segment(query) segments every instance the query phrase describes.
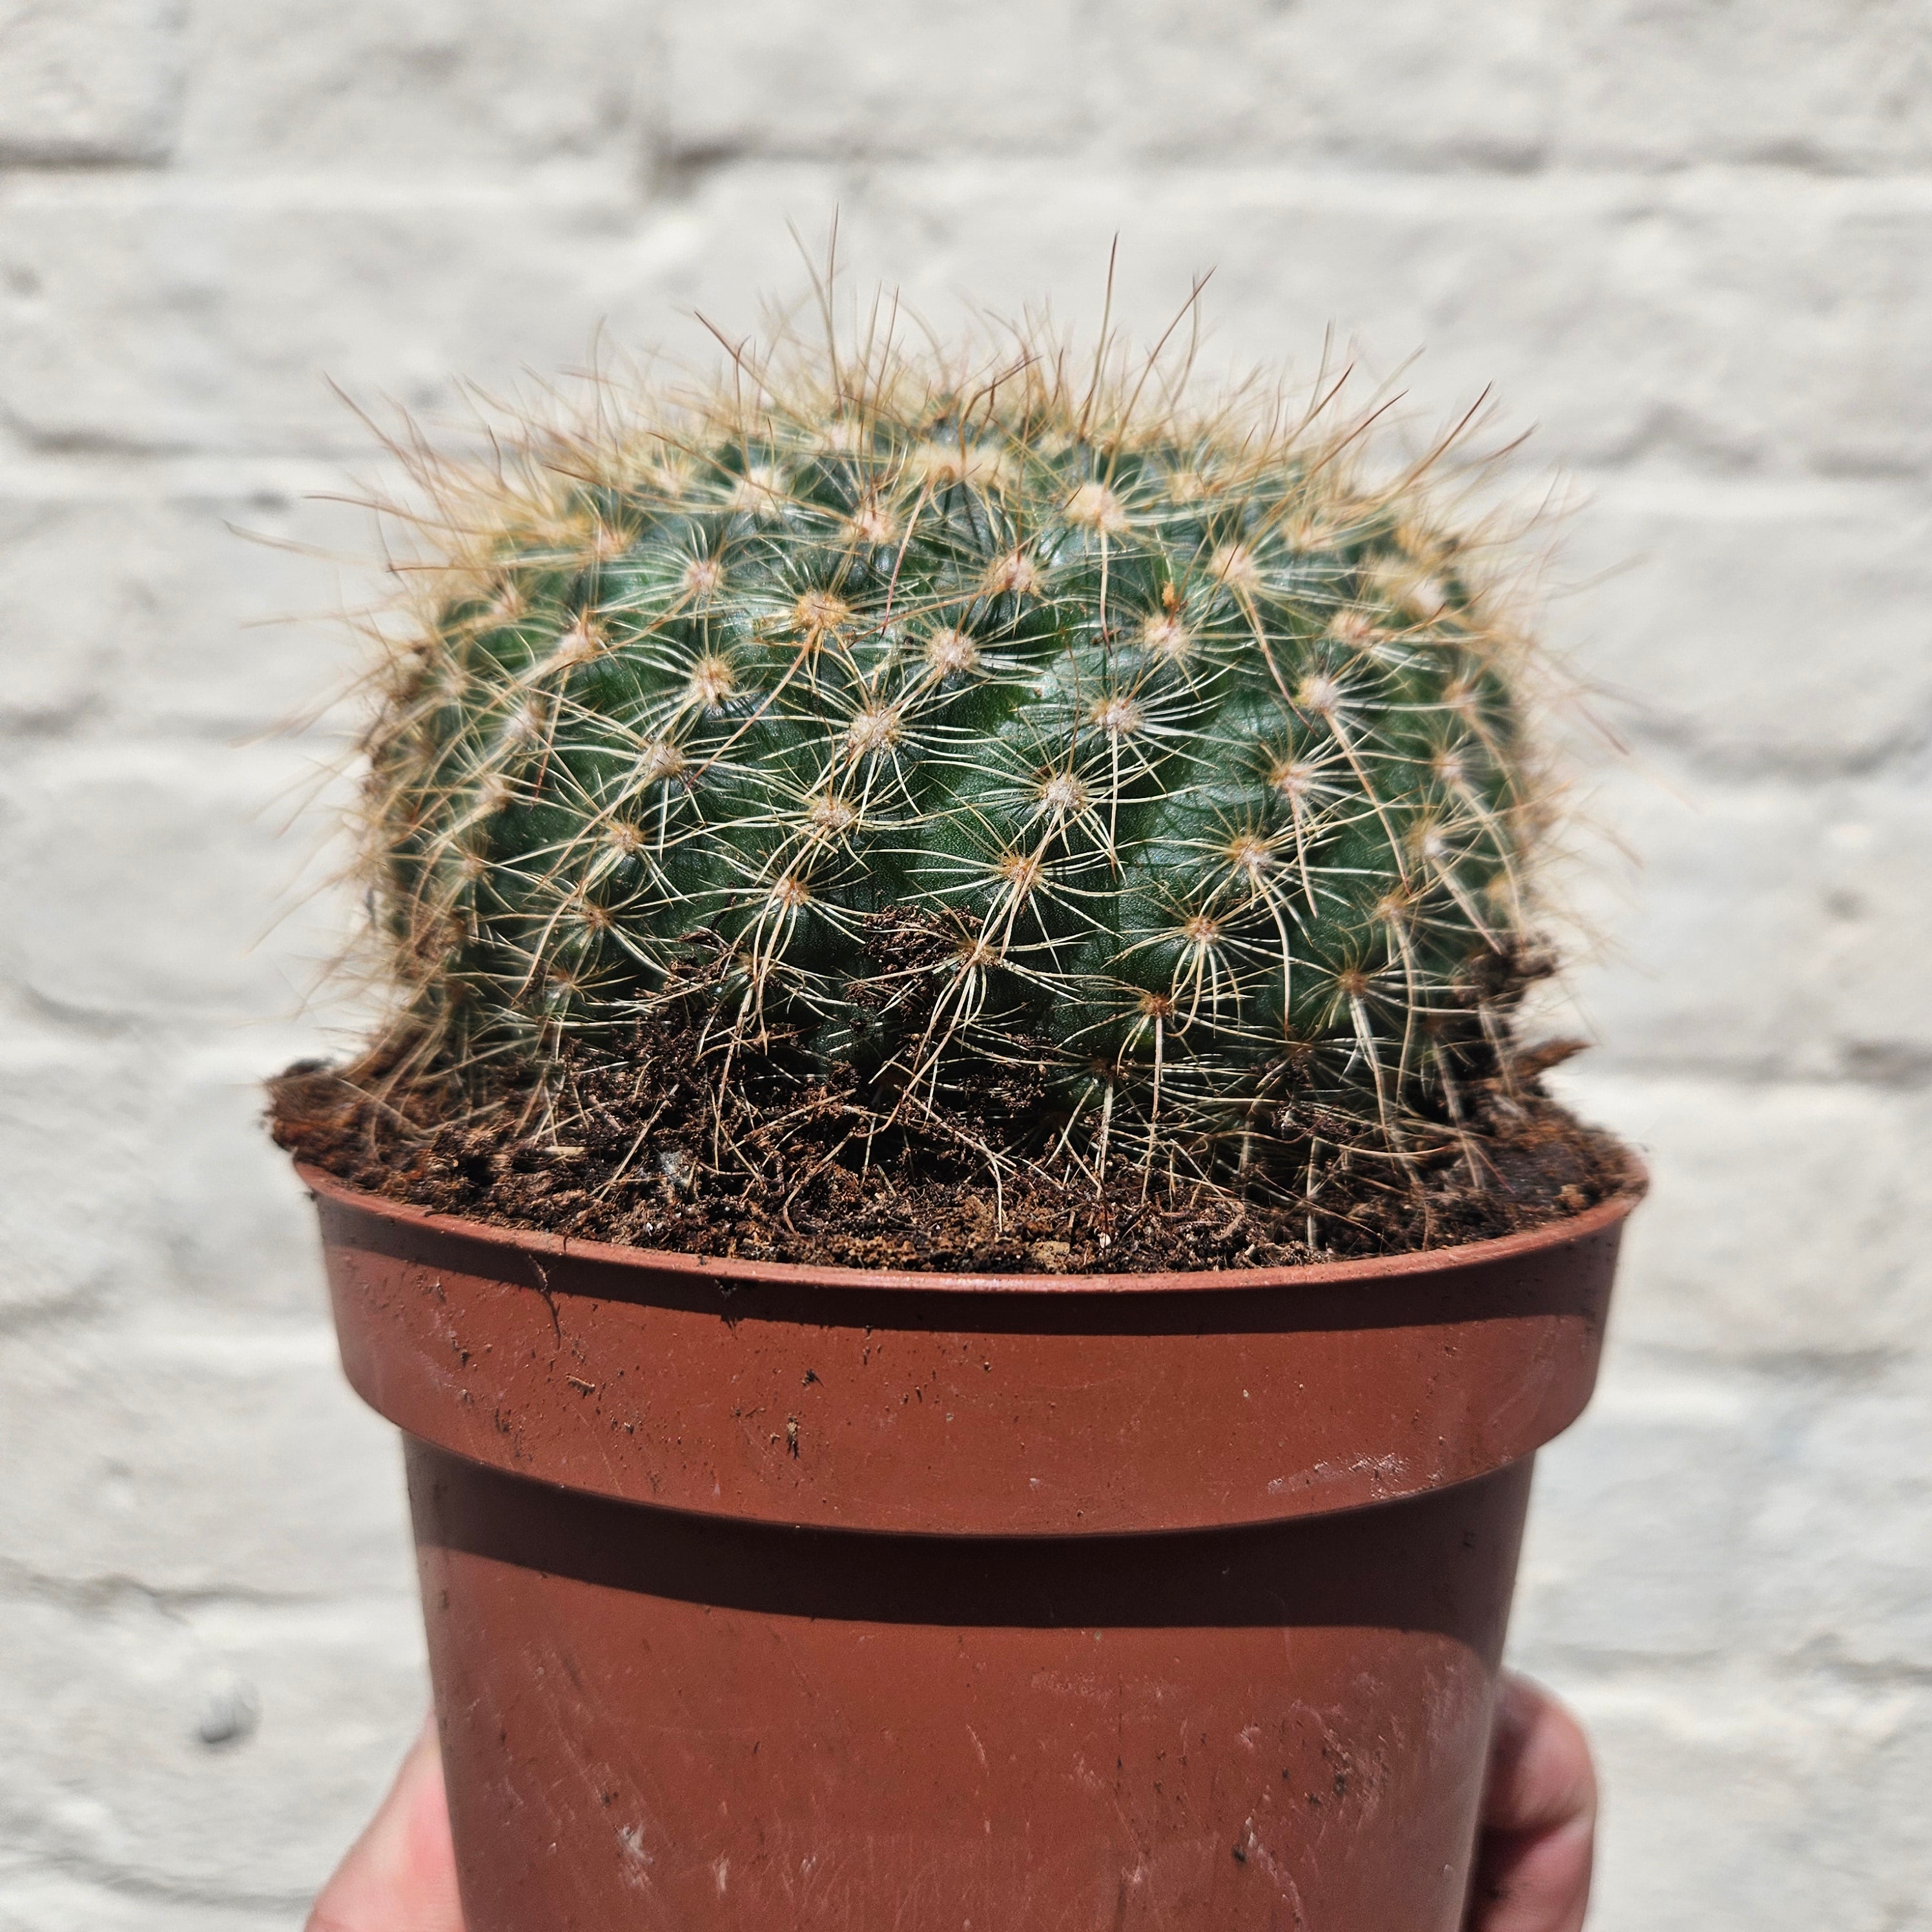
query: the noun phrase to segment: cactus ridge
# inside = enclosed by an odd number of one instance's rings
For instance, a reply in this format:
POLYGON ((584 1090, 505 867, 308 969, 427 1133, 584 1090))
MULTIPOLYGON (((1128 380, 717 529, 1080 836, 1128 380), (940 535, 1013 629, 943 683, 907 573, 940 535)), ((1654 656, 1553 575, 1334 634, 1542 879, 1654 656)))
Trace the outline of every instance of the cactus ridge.
POLYGON ((446 512, 464 527, 394 655, 368 742, 370 879, 414 1064, 479 1078, 494 1063, 554 1060, 567 1042, 617 1041, 670 1001, 699 1002, 721 1081, 747 1046, 792 1066, 802 1091, 834 1075, 863 1130, 948 1118, 949 1098, 991 1066, 1036 1073, 1046 1093, 1019 1144, 983 1150, 1102 1177, 1122 1162, 1192 1182, 1310 1159, 1322 1141, 1369 1141, 1390 1155, 1460 1130, 1472 1083, 1496 1072, 1534 912, 1528 869, 1544 818, 1519 717, 1524 647, 1479 578, 1477 542, 1438 526, 1418 478, 1372 488, 1354 459, 1354 423, 1141 405, 1144 374, 1112 366, 1084 385, 1052 353, 947 368, 883 351, 802 374, 740 361, 733 388, 624 425, 544 434, 446 512))

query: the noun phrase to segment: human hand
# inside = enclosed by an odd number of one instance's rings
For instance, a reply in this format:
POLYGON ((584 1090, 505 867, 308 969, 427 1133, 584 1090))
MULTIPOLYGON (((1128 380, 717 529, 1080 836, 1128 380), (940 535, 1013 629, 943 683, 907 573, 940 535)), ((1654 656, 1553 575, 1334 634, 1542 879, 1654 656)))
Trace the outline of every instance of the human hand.
MULTIPOLYGON (((1507 1675, 1501 1683, 1468 1932, 1579 1932, 1587 1904, 1593 1854, 1597 1790, 1588 1744, 1575 1719, 1548 1694, 1525 1678, 1507 1675)), ((319 1899, 308 1922, 307 1932, 464 1932, 442 1770, 433 1718, 407 1756, 388 1796, 319 1899)))
POLYGON ((464 1932, 442 1772, 433 1714, 407 1755, 383 1804, 320 1896, 307 1922, 305 1932, 464 1932))
POLYGON ((1595 1776, 1587 1738, 1574 1716, 1543 1688, 1520 1676, 1505 1674, 1501 1681, 1467 1932, 1578 1932, 1583 1923, 1591 1884, 1597 1802, 1595 1776))

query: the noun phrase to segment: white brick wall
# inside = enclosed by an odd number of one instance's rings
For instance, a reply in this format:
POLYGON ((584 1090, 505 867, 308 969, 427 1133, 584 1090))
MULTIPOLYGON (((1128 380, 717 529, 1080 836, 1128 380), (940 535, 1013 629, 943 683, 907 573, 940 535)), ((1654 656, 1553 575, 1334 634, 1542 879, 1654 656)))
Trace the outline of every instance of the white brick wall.
POLYGON ((380 459, 322 378, 435 413, 461 373, 500 384, 578 360, 600 319, 618 343, 700 344, 681 308, 748 323, 760 290, 797 284, 786 219, 815 234, 836 202, 859 274, 888 276, 943 320, 959 295, 1091 319, 1115 229, 1129 319, 1155 323, 1208 266, 1220 353, 1308 361, 1333 320, 1384 370, 1426 345, 1410 387, 1442 414, 1490 380, 1591 500, 1566 537, 1548 628, 1590 678, 1617 694, 1633 758, 1588 769, 1592 812, 1642 856, 1579 888, 1606 941, 1576 990, 1607 1042, 1567 1084, 1653 1151, 1658 1192, 1638 1223, 1599 1405, 1544 1462, 1516 1648, 1582 1706, 1606 1761, 1603 1932, 1897 1932, 1932 1925, 1932 16, 1917 2, 1393 0, 985 0, 951 8, 830 1, 0 0, 0 1932, 262 1932, 290 1927, 416 1723, 420 1651, 392 1447, 334 1371, 303 1202, 253 1126, 254 1078, 326 1035, 298 1006, 337 909, 300 896, 305 847, 276 834, 329 742, 263 735, 346 664, 328 628, 264 622, 358 595, 360 518, 313 499, 380 459))

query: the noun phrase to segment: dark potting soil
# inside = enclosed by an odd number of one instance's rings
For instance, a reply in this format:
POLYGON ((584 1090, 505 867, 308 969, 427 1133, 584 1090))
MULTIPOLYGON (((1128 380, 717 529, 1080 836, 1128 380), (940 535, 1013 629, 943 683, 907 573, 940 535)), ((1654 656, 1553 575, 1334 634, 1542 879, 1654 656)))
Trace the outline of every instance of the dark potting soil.
POLYGON ((482 1096, 445 1080, 403 1081, 379 1062, 346 1069, 302 1062, 270 1083, 269 1126, 280 1146, 350 1186, 395 1202, 507 1226, 648 1248, 820 1265, 975 1272, 1126 1273, 1273 1266, 1413 1252, 1502 1236, 1563 1219, 1638 1185, 1634 1160, 1612 1137, 1584 1124, 1540 1090, 1538 1074, 1571 1049, 1564 1044, 1520 1054, 1510 1078, 1484 1082, 1465 1132, 1397 1162, 1326 1121, 1313 1198, 1196 1185, 1118 1157, 1100 1185, 1083 1174, 1060 1178, 1024 1163, 1004 1166, 996 1190, 983 1148, 1011 1144, 1012 1125, 1039 1102, 1024 1070, 1000 1070, 928 1130, 880 1134, 835 1082, 778 1078, 744 1055, 722 1087, 682 1028, 641 1028, 621 1054, 574 1052, 544 1085, 513 1067, 482 1096))

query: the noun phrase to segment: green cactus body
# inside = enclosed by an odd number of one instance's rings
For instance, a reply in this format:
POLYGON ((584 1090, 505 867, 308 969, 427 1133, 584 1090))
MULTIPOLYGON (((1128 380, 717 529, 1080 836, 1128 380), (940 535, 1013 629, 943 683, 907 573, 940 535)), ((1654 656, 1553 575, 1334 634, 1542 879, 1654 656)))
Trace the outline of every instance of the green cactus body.
POLYGON ((1023 1153, 1100 1162, 1154 1157, 1198 1178, 1348 1120, 1398 1151, 1418 1124, 1460 1119, 1462 1085, 1493 1064, 1498 990, 1524 927, 1520 870, 1534 832, 1504 634, 1490 619, 1456 543, 1430 530, 1412 494, 1365 493, 1322 446, 1090 415, 1031 378, 976 396, 934 384, 908 405, 845 394, 819 406, 764 408, 555 457, 541 485, 504 497, 494 531, 440 593, 370 740, 380 897, 418 1034, 448 1067, 552 1053, 565 1035, 616 1039, 671 998, 704 1000, 722 1060, 746 1039, 788 1056, 801 1080, 839 1069, 882 1118, 908 1118, 988 1063, 1043 1067, 1048 1092, 1023 1153))

